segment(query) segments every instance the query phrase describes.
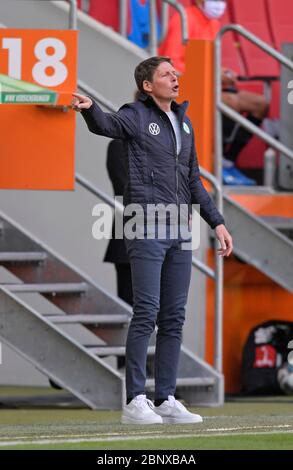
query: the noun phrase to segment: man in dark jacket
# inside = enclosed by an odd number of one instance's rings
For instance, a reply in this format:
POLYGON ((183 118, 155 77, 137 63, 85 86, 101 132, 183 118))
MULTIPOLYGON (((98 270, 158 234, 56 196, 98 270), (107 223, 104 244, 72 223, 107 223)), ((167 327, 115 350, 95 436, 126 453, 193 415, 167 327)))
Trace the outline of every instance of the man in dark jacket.
MULTIPOLYGON (((133 298, 131 274, 131 268, 128 257, 125 244, 123 239, 115 238, 115 218, 112 225, 112 237, 109 241, 107 249, 104 258, 104 262, 114 263, 116 269, 117 289, 118 296, 130 305, 132 306, 133 302, 133 298)), ((127 157, 125 149, 125 145, 123 141, 118 139, 114 139, 109 143, 107 151, 107 171, 112 184, 115 197, 120 196, 122 198, 127 181, 127 168, 126 161, 127 157)), ((117 361, 117 366, 119 370, 125 366, 125 356, 118 356, 117 361)))
MULTIPOLYGON (((115 219, 112 226, 112 237, 109 242, 104 258, 104 262, 109 262, 115 264, 116 273, 117 275, 117 288, 118 296, 130 305, 133 303, 133 298, 131 278, 131 270, 124 240, 115 238, 115 219)), ((127 167, 126 163, 127 157, 124 142, 118 139, 114 139, 109 143, 107 151, 107 169, 113 188, 115 197, 118 196, 123 196, 127 180, 127 167)), ((123 361, 119 361, 119 357, 117 362, 123 364, 123 361)))
MULTIPOLYGON (((126 142, 128 150, 128 180, 124 194, 124 205, 135 203, 141 206, 145 215, 150 204, 179 207, 194 204, 200 204, 200 214, 214 231, 222 247, 218 251, 220 256, 229 256, 232 251, 232 239, 224 224, 224 220, 201 182, 194 142, 194 135, 191 123, 185 113, 188 103, 177 104, 175 100, 178 96, 179 88, 176 72, 169 58, 163 57, 152 57, 140 63, 135 70, 135 80, 141 94, 136 102, 124 105, 114 114, 105 113, 91 98, 75 93, 72 104, 74 110, 81 111, 90 131, 99 135, 122 139, 126 142)), ((132 238, 125 235, 125 242, 131 266, 134 299, 132 320, 129 328, 126 347, 126 383, 127 403, 123 408, 122 423, 142 424, 165 423, 195 423, 203 421, 200 415, 191 413, 174 398, 183 324, 191 274, 192 250, 182 249, 184 237, 180 234, 175 235, 173 221, 167 220, 167 237, 157 236, 156 223, 152 227, 154 238, 145 238, 151 227, 143 225, 143 237, 132 238), (146 362, 149 339, 157 323, 158 328, 156 340, 155 369, 155 406, 145 396, 146 362)))
MULTIPOLYGON (((129 259, 127 253, 125 244, 123 239, 115 238, 115 216, 114 218, 112 228, 112 237, 109 242, 104 258, 104 262, 109 262, 115 264, 117 279, 117 292, 119 297, 132 306, 133 302, 133 297, 131 275, 131 269, 129 259)), ((107 150, 107 159, 106 163, 108 174, 112 184, 115 197, 118 196, 123 197, 128 179, 127 170, 127 146, 123 140, 119 139, 114 139, 109 144, 107 150)), ((119 367, 119 363, 124 366, 124 357, 118 357, 118 369, 119 367)), ((139 98, 139 91, 137 90, 134 95, 134 102, 139 98)))

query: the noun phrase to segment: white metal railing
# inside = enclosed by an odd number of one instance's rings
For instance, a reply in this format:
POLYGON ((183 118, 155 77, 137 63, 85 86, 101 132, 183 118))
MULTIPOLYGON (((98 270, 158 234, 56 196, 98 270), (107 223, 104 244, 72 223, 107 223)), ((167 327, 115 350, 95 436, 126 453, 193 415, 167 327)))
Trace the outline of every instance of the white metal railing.
POLYGON ((77 11, 78 10, 77 5, 77 0, 68 0, 66 1, 70 4, 69 17, 69 29, 77 30, 77 11))
MULTIPOLYGON (((163 35, 165 35, 167 31, 168 27, 168 4, 172 7, 177 10, 180 16, 181 20, 182 42, 185 43, 188 41, 188 32, 187 17, 185 9, 182 5, 175 0, 162 0, 163 35)), ((149 48, 149 52, 151 56, 155 56, 157 53, 158 42, 157 33, 156 0, 150 0, 150 27, 149 48)))

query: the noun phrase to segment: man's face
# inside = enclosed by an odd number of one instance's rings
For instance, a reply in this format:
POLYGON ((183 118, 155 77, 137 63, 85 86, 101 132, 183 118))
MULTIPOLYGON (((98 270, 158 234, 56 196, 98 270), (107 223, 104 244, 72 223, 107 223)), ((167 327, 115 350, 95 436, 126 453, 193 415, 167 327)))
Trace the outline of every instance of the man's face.
POLYGON ((179 87, 177 73, 173 66, 167 62, 162 62, 156 69, 154 73, 152 82, 144 81, 144 90, 159 99, 172 100, 177 98, 179 93, 179 87))

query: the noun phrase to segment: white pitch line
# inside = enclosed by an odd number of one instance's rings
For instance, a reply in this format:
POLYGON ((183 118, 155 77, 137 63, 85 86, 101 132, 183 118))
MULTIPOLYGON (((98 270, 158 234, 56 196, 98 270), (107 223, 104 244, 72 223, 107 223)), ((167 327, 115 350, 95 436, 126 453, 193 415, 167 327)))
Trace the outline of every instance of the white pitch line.
MULTIPOLYGON (((100 433, 95 436, 97 437, 94 437, 94 433, 88 434, 84 433, 82 434, 70 434, 70 438, 91 438, 108 437, 122 436, 122 438, 124 434, 120 432, 112 432, 110 433, 100 433)), ((149 434, 152 435, 156 434, 156 437, 159 437, 164 434, 163 432, 154 430, 152 431, 143 431, 143 435, 146 435, 147 438, 149 434)), ((28 439, 29 435, 24 435, 26 436, 15 436, 10 439, 9 437, 5 437, 6 441, 7 439, 14 440, 23 440, 28 439)), ((54 435, 56 439, 69 438, 68 434, 59 435, 57 434, 58 435, 54 435)), ((52 435, 38 435, 39 439, 51 439, 52 435)), ((133 434, 131 432, 127 432, 127 436, 137 436, 137 432, 133 434)), ((2 441, 3 437, 1 438, 0 436, 0 444, 2 441)))
MULTIPOLYGON (((211 416, 204 416, 204 421, 212 419, 217 419, 215 420, 224 419, 233 419, 238 418, 249 417, 249 415, 222 415, 216 416, 218 415, 215 415, 211 416)), ((274 413, 273 417, 275 418, 279 418, 284 419, 285 416, 287 418, 285 419, 292 418, 293 418, 293 415, 287 415, 289 414, 283 415, 275 415, 274 413)), ((258 418, 262 418, 262 417, 267 419, 267 415, 263 414, 262 415, 258 415, 258 418)))
MULTIPOLYGON (((23 445, 46 445, 75 443, 92 442, 100 442, 123 441, 136 441, 150 439, 157 439, 157 436, 131 436, 133 437, 97 438, 71 439, 57 440, 50 440, 28 441, 3 441, 0 443, 0 447, 23 445)), ((172 439, 204 437, 221 437, 228 436, 226 437, 237 436, 245 436, 257 435, 288 434, 293 434, 293 431, 284 430, 282 431, 268 431, 264 433, 260 431, 242 433, 238 432, 228 433, 202 434, 200 435, 188 434, 184 436, 180 435, 164 436, 164 439, 172 439)))
MULTIPOLYGON (((270 430, 275 429, 279 429, 292 428, 293 432, 293 425, 287 424, 283 424, 279 425, 265 425, 245 426, 241 426, 221 428, 220 427, 203 429, 204 428, 197 428, 200 433, 204 432, 209 433, 220 432, 242 431, 258 429, 264 429, 268 428, 270 430)), ((55 435, 55 439, 70 438, 85 438, 114 437, 123 437, 123 432, 109 432, 107 433, 101 433, 94 436, 93 433, 89 434, 84 433, 82 434, 71 434, 70 437, 66 434, 55 435)), ((146 431, 144 430, 142 435, 140 436, 157 435, 153 437, 165 436, 166 431, 163 429, 158 430, 154 430, 146 431)), ((127 436, 132 437, 136 437, 138 433, 134 431, 130 432, 127 428, 127 436)), ((28 439, 27 435, 23 436, 15 436, 11 439, 17 440, 28 439)), ((52 435, 38 435, 39 439, 51 439, 52 435)), ((180 432, 183 438, 187 434, 191 434, 186 430, 181 430, 180 432)), ((0 438, 0 442, 2 442, 1 436, 0 438)), ((193 434, 196 436, 198 434, 193 434)))
POLYGON ((214 432, 224 431, 222 432, 229 431, 243 431, 253 429, 267 429, 265 428, 273 429, 291 428, 291 426, 293 431, 293 425, 285 424, 281 424, 283 425, 266 425, 248 426, 242 427, 242 426, 227 428, 213 428, 205 430, 204 431, 212 432, 216 431, 214 432))
MULTIPOLYGON (((23 445, 42 445, 61 444, 72 443, 95 442, 127 441, 153 439, 157 439, 159 435, 140 435, 126 436, 118 435, 114 437, 113 435, 106 437, 86 437, 82 434, 80 437, 64 439, 53 439, 45 438, 37 440, 25 441, 20 437, 13 441, 0 441, 0 447, 23 445)), ((249 431, 252 429, 258 428, 263 430, 264 426, 257 426, 246 428, 233 428, 211 429, 203 430, 201 434, 191 434, 163 435, 161 436, 165 439, 196 438, 217 436, 215 437, 234 436, 258 435, 285 434, 293 434, 293 428, 289 430, 281 429, 279 428, 287 428, 291 425, 279 425, 274 427, 266 426, 271 430, 263 432, 261 430, 257 431, 249 431), (226 429, 234 432, 218 432, 226 429), (242 432, 235 432, 235 430, 239 431, 242 430, 242 432), (211 434, 207 434, 208 431, 211 434)))

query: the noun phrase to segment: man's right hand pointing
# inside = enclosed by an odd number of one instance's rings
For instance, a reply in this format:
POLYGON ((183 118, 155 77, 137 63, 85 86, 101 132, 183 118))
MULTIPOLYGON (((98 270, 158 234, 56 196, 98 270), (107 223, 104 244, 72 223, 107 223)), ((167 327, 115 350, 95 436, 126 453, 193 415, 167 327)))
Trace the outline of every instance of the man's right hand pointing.
POLYGON ((72 93, 73 97, 72 104, 71 102, 72 109, 76 110, 75 111, 79 112, 84 109, 88 109, 92 106, 93 102, 92 101, 89 97, 76 93, 72 93))

